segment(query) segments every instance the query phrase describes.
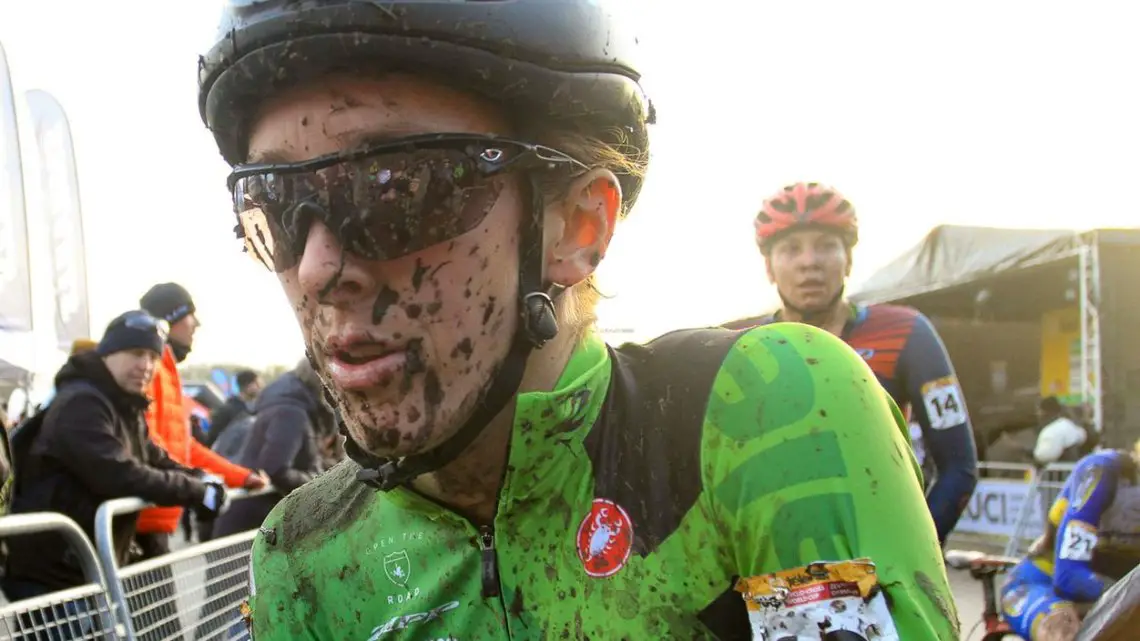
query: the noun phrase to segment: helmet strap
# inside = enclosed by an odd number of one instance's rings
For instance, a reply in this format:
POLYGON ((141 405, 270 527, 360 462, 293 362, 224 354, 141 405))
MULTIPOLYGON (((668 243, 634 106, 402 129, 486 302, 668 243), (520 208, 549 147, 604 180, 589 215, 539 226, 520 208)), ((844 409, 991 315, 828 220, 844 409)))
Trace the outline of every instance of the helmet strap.
POLYGON ((357 474, 357 480, 375 489, 388 491, 405 484, 418 476, 439 470, 461 455, 514 398, 520 388, 530 353, 555 337, 558 330, 554 301, 563 292, 560 286, 544 286, 544 266, 543 219, 545 200, 536 179, 529 175, 526 185, 530 193, 531 205, 529 214, 520 220, 518 306, 520 317, 509 352, 494 373, 482 399, 474 413, 458 432, 441 444, 429 451, 401 458, 383 458, 372 455, 352 439, 342 419, 339 420, 341 433, 346 436, 345 453, 363 467, 357 474))

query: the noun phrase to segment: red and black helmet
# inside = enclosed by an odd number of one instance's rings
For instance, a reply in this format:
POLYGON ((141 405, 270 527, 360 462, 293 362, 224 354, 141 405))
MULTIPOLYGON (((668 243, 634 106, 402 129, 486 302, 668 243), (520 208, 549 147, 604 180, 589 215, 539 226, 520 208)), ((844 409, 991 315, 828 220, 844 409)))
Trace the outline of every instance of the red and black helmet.
POLYGON ((837 233, 849 248, 854 246, 858 239, 858 225, 855 209, 845 197, 832 187, 818 183, 801 183, 785 187, 765 201, 754 222, 757 242, 762 252, 767 253, 773 242, 789 231, 810 227, 825 229, 837 233))

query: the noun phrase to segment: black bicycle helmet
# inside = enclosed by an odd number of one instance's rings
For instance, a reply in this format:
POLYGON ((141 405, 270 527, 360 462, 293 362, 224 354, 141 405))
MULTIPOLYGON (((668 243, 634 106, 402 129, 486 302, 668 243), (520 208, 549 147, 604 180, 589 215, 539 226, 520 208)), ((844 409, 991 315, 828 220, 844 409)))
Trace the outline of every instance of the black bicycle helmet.
MULTIPOLYGON (((231 0, 224 9, 216 45, 199 60, 199 110, 226 161, 233 165, 246 161, 250 121, 268 96, 306 80, 339 71, 408 72, 436 77, 442 82, 489 98, 515 114, 545 114, 552 125, 563 121, 607 141, 613 130, 621 130, 621 142, 638 154, 648 153, 648 127, 655 119, 654 109, 639 85, 641 76, 635 60, 637 40, 622 30, 612 13, 598 0, 231 0)), ((557 331, 550 285, 543 280, 542 229, 543 198, 532 178, 530 214, 522 224, 519 263, 519 307, 521 317, 510 352, 495 375, 474 415, 452 438, 431 451, 396 460, 375 458, 348 437, 345 451, 363 467, 360 479, 385 491, 445 465, 460 454, 517 393, 530 351, 554 337, 557 331)), ((642 183, 639 176, 619 176, 627 203, 634 201, 642 183)))
MULTIPOLYGON (((648 151, 647 125, 656 120, 653 108, 641 88, 637 60, 637 39, 624 31, 602 1, 592 0, 407 0, 392 2, 373 0, 231 0, 224 9, 216 44, 199 61, 199 110, 226 161, 232 165, 245 161, 249 121, 266 96, 294 84, 338 70, 406 71, 437 76, 445 83, 485 96, 518 113, 546 113, 552 121, 576 121, 589 130, 623 129, 629 145, 641 152, 648 151)), ((623 191, 632 197, 640 185, 623 181, 623 191)))

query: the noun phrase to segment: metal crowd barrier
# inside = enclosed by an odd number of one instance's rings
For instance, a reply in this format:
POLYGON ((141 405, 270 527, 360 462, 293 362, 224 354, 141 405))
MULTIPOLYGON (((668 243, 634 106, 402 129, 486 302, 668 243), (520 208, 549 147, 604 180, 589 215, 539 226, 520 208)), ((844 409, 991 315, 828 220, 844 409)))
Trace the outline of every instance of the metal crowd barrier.
MULTIPOLYGON (((247 584, 252 543, 256 529, 198 544, 138 563, 121 567, 116 557, 111 527, 113 517, 139 511, 152 505, 136 498, 122 498, 105 502, 98 508, 95 525, 96 547, 106 575, 107 587, 128 641, 182 639, 186 641, 248 639, 239 610, 240 604, 247 594, 247 584)), ((230 502, 272 492, 271 487, 259 491, 231 490, 226 494, 230 502)))
POLYGON ((32 535, 53 531, 59 532, 76 555, 86 581, 83 585, 16 602, 0 607, 0 639, 35 639, 100 640, 122 638, 126 630, 116 623, 104 575, 93 547, 81 528, 71 519, 59 513, 44 512, 11 515, 0 518, 0 538, 32 535))
POLYGON ((984 461, 978 463, 979 480, 952 534, 955 540, 955 546, 971 549, 988 549, 996 552, 1005 548, 1016 529, 1018 509, 1026 502, 1036 471, 1031 464, 984 461))
POLYGON ((1047 523, 1049 511, 1059 495, 1075 466, 1073 463, 1052 463, 1039 470, 1029 487, 1027 496, 1019 513, 1014 533, 1008 542, 1003 555, 1011 557, 1021 557, 1027 553, 1029 547, 1043 532, 1039 526, 1047 523), (1034 523, 1035 514, 1040 519, 1040 523, 1034 523))
POLYGON ((982 461, 978 463, 979 478, 986 478, 1016 481, 1023 481, 1028 484, 1035 479, 1035 468, 1031 465, 1020 463, 1013 463, 990 461, 982 461))

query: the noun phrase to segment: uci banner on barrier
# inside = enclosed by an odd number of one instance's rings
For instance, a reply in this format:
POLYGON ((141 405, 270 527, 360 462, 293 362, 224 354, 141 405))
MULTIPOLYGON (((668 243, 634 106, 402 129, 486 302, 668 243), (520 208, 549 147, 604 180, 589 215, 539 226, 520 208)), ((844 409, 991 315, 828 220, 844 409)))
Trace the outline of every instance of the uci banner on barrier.
POLYGON ((978 482, 975 490, 955 529, 959 532, 1010 537, 1016 534, 1017 526, 1022 510, 1030 509, 1029 522, 1023 536, 1035 537, 1044 532, 1046 507, 1037 492, 1031 500, 1030 493, 1033 484, 1018 480, 994 478, 981 478, 978 482))

